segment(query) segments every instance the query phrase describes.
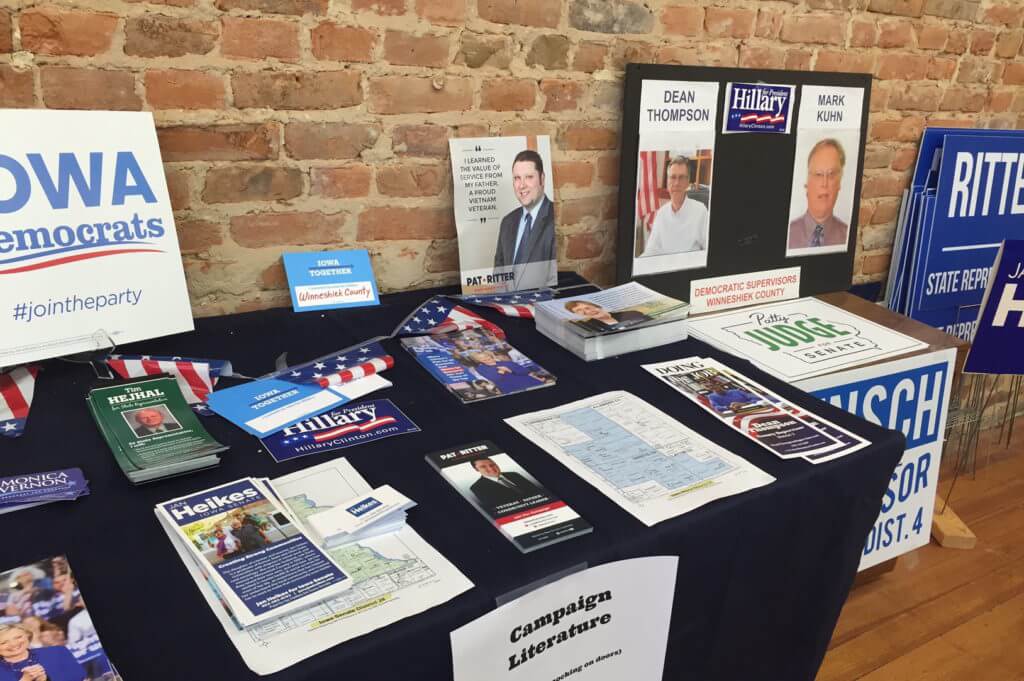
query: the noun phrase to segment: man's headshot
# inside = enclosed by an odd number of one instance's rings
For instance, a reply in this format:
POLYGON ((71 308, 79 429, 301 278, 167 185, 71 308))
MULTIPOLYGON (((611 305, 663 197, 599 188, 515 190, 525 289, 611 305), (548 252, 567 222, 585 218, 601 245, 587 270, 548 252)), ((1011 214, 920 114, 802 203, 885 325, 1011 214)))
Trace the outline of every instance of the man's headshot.
POLYGON ((140 437, 182 429, 180 425, 161 408, 144 408, 134 412, 131 416, 130 422, 136 435, 140 437))
POLYGON ((834 211, 841 187, 841 182, 846 162, 846 154, 840 142, 832 137, 818 141, 811 149, 807 159, 807 176, 805 184, 806 200, 806 212, 790 222, 788 236, 788 250, 846 245, 848 237, 849 227, 847 223, 835 216, 834 211))
POLYGON ((470 464, 479 475, 479 479, 470 486, 470 490, 485 509, 492 509, 505 504, 517 502, 538 494, 547 495, 547 491, 535 484, 519 473, 502 471, 499 465, 492 459, 487 456, 471 461, 470 464))
POLYGON ((656 211, 649 237, 640 257, 707 250, 707 236, 709 211, 703 203, 688 196, 691 185, 690 160, 684 156, 673 156, 669 161, 666 174, 666 187, 671 198, 656 211))
POLYGON ((503 217, 500 224, 494 259, 494 268, 513 268, 516 277, 514 290, 532 289, 553 284, 556 277, 555 267, 556 253, 555 228, 553 204, 545 194, 546 173, 541 155, 535 150, 523 150, 515 156, 512 166, 512 188, 519 206, 503 217))

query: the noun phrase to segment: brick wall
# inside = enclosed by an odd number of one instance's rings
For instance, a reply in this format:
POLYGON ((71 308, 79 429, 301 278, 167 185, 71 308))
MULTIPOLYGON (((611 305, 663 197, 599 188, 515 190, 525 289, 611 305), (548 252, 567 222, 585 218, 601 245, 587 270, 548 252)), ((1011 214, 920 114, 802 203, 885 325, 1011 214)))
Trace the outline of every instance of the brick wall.
POLYGON ((0 0, 0 107, 151 109, 155 114, 194 306, 199 315, 285 304, 288 296, 278 256, 282 250, 361 246, 370 248, 379 280, 385 291, 454 282, 457 260, 446 137, 532 133, 552 135, 561 265, 603 282, 611 280, 614 244, 622 70, 628 61, 775 68, 865 71, 875 74, 855 270, 857 281, 879 280, 887 269, 899 200, 924 124, 1017 128, 1024 110, 1024 3, 1014 0, 736 0, 188 0, 0 0))

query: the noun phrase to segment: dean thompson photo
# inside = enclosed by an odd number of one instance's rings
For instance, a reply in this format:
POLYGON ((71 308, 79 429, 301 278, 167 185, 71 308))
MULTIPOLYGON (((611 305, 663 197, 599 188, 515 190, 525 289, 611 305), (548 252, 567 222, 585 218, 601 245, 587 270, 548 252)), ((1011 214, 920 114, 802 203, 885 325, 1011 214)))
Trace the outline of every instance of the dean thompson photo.
POLYGON ((803 134, 798 137, 791 195, 790 220, 787 233, 786 255, 791 257, 842 252, 847 252, 853 207, 854 176, 857 166, 856 150, 859 144, 859 130, 829 130, 816 134, 803 134))
POLYGON ((650 273, 706 267, 709 241, 710 203, 712 168, 712 153, 710 149, 639 151, 637 189, 634 273, 650 273))

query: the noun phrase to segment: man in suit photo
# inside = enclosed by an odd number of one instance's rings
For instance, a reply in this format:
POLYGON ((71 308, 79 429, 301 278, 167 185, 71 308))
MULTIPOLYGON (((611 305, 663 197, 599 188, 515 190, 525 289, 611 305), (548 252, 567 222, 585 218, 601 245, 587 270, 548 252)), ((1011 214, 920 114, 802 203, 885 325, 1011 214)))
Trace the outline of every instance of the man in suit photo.
POLYGON ((501 220, 494 258, 494 268, 511 268, 516 277, 509 290, 526 290, 552 285, 557 282, 557 263, 554 214, 552 201, 545 195, 545 173, 543 160, 538 152, 528 149, 517 153, 512 165, 513 189, 520 206, 510 212, 501 220))
POLYGON ((172 419, 165 420, 164 415, 160 409, 152 408, 144 408, 135 413, 133 417, 136 424, 133 428, 137 437, 143 437, 154 434, 176 430, 182 427, 172 419))
POLYGON ((790 222, 788 236, 788 250, 843 245, 847 244, 849 225, 835 216, 833 212, 839 195, 846 158, 845 151, 837 139, 827 138, 819 141, 812 147, 808 156, 807 178, 805 183, 807 211, 790 222))
POLYGON ((523 475, 513 472, 503 472, 499 466, 491 458, 483 457, 470 462, 474 469, 480 474, 480 478, 470 486, 470 490, 485 509, 491 511, 502 505, 521 501, 532 496, 538 495, 551 496, 546 490, 530 481, 523 475))

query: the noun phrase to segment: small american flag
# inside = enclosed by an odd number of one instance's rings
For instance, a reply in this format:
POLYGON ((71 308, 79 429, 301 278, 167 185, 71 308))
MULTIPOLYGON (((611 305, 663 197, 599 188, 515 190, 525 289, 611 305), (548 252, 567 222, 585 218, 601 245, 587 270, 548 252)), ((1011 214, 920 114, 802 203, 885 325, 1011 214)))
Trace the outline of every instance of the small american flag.
POLYGON ((554 299, 556 293, 553 289, 545 288, 532 291, 522 292, 514 294, 508 294, 462 295, 459 299, 467 304, 485 306, 497 310, 505 316, 523 318, 534 318, 533 303, 554 299))
POLYGON ((645 239, 650 232, 653 222, 653 217, 662 204, 662 193, 665 187, 664 180, 664 173, 665 165, 668 159, 668 153, 664 151, 640 151, 639 156, 636 207, 638 218, 645 227, 645 239))
POLYGON ((307 384, 317 384, 325 388, 331 385, 340 385, 373 373, 377 373, 393 366, 393 359, 380 343, 381 338, 375 338, 306 363, 292 367, 275 375, 279 379, 294 383, 307 384))
POLYGON ((168 374, 176 378, 183 395, 188 403, 192 405, 204 403, 220 376, 232 376, 232 367, 229 361, 177 357, 141 355, 111 355, 105 360, 109 367, 119 376, 126 379, 163 374, 168 374))
POLYGON ((487 329, 499 337, 504 338, 504 333, 501 328, 444 296, 435 296, 429 299, 401 322, 392 335, 397 337, 452 332, 475 328, 487 329))
POLYGON ((21 366, 0 374, 0 434, 9 437, 19 437, 23 434, 34 392, 34 386, 39 367, 31 366, 21 366))

